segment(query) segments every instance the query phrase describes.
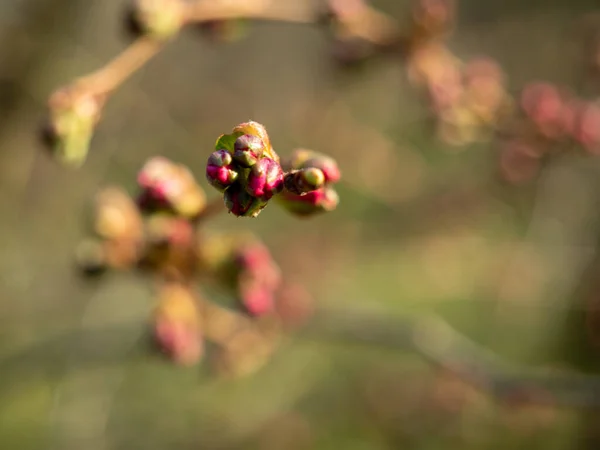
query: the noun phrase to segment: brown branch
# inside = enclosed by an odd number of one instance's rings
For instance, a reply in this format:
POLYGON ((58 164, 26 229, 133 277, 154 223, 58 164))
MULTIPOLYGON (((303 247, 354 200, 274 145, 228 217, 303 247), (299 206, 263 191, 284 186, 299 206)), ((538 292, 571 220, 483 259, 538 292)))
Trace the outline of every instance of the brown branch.
POLYGON ((105 94, 111 92, 122 84, 132 75, 143 66, 162 49, 164 44, 151 38, 143 37, 135 41, 120 54, 100 69, 90 74, 78 79, 76 83, 77 88, 83 90, 89 94, 105 94))

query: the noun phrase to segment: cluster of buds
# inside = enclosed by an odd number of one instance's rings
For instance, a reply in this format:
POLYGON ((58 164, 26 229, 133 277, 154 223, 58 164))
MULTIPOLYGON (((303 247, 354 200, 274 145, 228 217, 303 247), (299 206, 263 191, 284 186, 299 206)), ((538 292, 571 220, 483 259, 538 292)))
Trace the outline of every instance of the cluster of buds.
MULTIPOLYGON (((215 210, 213 204, 207 204, 204 192, 188 169, 163 157, 153 157, 146 162, 137 175, 138 191, 133 197, 116 186, 105 188, 96 196, 93 223, 95 238, 86 240, 77 249, 76 258, 87 274, 95 274, 110 268, 123 270, 137 268, 144 269, 161 279, 157 305, 151 320, 153 341, 168 358, 179 365, 193 365, 201 360, 205 352, 205 340, 216 345, 215 363, 219 372, 229 375, 243 375, 252 373, 268 361, 283 331, 296 329, 309 318, 313 310, 312 298, 305 289, 284 279, 268 248, 257 238, 246 233, 226 234, 208 234, 201 227, 215 210), (236 299, 237 305, 232 308, 207 300, 192 288, 196 280, 213 280, 236 299)), ((235 127, 233 135, 222 135, 217 142, 218 150, 210 158, 206 171, 210 183, 225 193, 226 203, 233 213, 242 213, 239 201, 241 193, 263 206, 275 194, 297 195, 301 200, 285 200, 290 204, 308 202, 314 208, 329 210, 333 206, 314 199, 328 196, 321 192, 340 179, 339 169, 333 160, 310 151, 296 151, 288 163, 289 171, 284 172, 263 126, 252 122, 235 127)))
POLYGON ((200 235, 197 244, 198 269, 218 281, 233 294, 243 313, 256 319, 268 317, 273 318, 285 328, 295 328, 303 323, 311 315, 313 302, 311 297, 303 287, 283 278, 280 268, 273 258, 268 248, 254 235, 247 233, 232 235, 213 233, 209 235, 200 235))
POLYGON ((428 93, 437 126, 438 134, 445 142, 455 145, 462 145, 485 139, 507 119, 512 109, 512 100, 507 91, 505 75, 499 65, 493 60, 486 58, 477 58, 466 63, 456 73, 445 80, 441 79, 428 85, 428 93))
POLYGON ((520 114, 519 127, 511 134, 511 139, 503 144, 500 162, 502 174, 509 182, 518 183, 528 181, 537 174, 544 160, 557 151, 563 151, 569 148, 580 148, 589 154, 595 155, 600 154, 600 104, 574 97, 569 91, 545 82, 535 82, 525 86, 520 95, 520 114))
POLYGON ((333 185, 340 180, 340 172, 336 162, 333 158, 310 150, 298 149, 284 162, 283 167, 286 172, 284 190, 279 198, 281 204, 289 211, 299 216, 308 216, 318 213, 332 211, 338 206, 339 197, 333 185))
POLYGON ((452 145, 463 145, 484 139, 505 119, 512 103, 506 88, 506 78, 498 63, 488 58, 477 58, 464 63, 448 49, 444 41, 454 22, 455 10, 453 2, 448 0, 419 0, 414 7, 412 17, 412 30, 409 39, 407 58, 408 75, 410 82, 424 92, 433 115, 437 131, 442 140, 452 145))
POLYGON ((256 217, 274 196, 280 198, 283 204, 290 212, 303 215, 336 209, 338 201, 337 194, 329 186, 339 180, 340 173, 334 160, 315 153, 303 151, 304 159, 293 154, 290 164, 282 164, 279 157, 271 145, 266 129, 261 124, 250 121, 236 126, 231 134, 223 135, 216 141, 215 150, 208 159, 206 169, 206 176, 209 183, 224 194, 225 205, 230 212, 236 216, 256 217))
POLYGON ((76 85, 60 88, 51 96, 48 103, 49 111, 49 118, 43 130, 43 137, 45 142, 50 148, 54 156, 64 165, 77 168, 82 165, 87 156, 94 130, 101 117, 105 99, 103 95, 94 95, 76 85))
POLYGON ((126 16, 126 24, 129 31, 135 36, 145 36, 158 41, 162 41, 170 39, 177 35, 184 24, 185 14, 185 5, 183 1, 179 0, 134 0, 128 8, 126 16))
POLYGON ((194 222, 206 208, 205 192, 200 188, 187 168, 176 164, 162 157, 149 159, 138 174, 139 194, 134 199, 118 187, 109 187, 101 190, 96 199, 93 217, 93 228, 97 239, 84 241, 77 252, 78 260, 86 271, 98 272, 102 268, 126 269, 136 266, 151 267, 166 272, 179 278, 187 276, 195 267, 194 250, 195 241, 194 222))

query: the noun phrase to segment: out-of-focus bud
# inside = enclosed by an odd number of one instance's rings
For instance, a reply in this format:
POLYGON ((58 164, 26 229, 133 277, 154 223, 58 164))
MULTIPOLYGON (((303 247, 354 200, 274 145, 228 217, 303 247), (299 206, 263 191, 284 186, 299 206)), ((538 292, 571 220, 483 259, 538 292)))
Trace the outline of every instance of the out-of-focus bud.
POLYGON ((547 138, 552 139, 562 136, 565 131, 564 127, 565 109, 566 103, 562 92, 555 86, 549 83, 541 82, 536 82, 525 86, 521 94, 521 107, 527 117, 533 124, 541 135, 547 138))
POLYGON ((474 143, 484 137, 483 130, 480 125, 478 118, 473 111, 465 106, 460 106, 443 111, 438 118, 437 131, 439 138, 446 143, 455 146, 462 146, 474 143))
POLYGON ((50 145, 54 155, 62 163, 67 166, 77 168, 83 164, 87 156, 95 127, 100 119, 104 101, 104 96, 88 94, 74 86, 60 89, 51 96, 49 102, 49 119, 45 127, 44 138, 45 143, 50 145))
POLYGON ((282 192, 284 177, 283 172, 278 162, 274 161, 269 158, 263 158, 253 165, 248 176, 246 187, 248 193, 252 196, 267 201, 275 194, 282 192))
POLYGON ((447 77, 447 73, 451 71, 460 72, 461 61, 454 55, 442 44, 435 42, 420 47, 414 50, 409 56, 407 69, 409 81, 414 85, 419 86, 427 86, 447 77))
POLYGON ((282 206, 292 213, 296 215, 305 217, 334 210, 339 203, 339 197, 336 191, 331 186, 326 186, 317 190, 309 192, 303 195, 298 195, 284 190, 277 198, 282 206))
POLYGON ((136 36, 142 35, 147 36, 160 41, 169 39, 175 36, 180 30, 183 25, 184 19, 184 3, 180 0, 134 0, 127 12, 126 19, 126 23, 130 32, 136 36))
POLYGON ((455 5, 453 0, 416 0, 412 13, 412 17, 415 28, 412 32, 416 34, 412 39, 430 39, 438 37, 444 34, 450 30, 453 24, 455 16, 455 5))
POLYGON ((265 145, 259 136, 244 134, 236 139, 234 146, 234 151, 233 158, 241 167, 249 168, 255 165, 260 159, 262 157, 265 150, 265 145))
POLYGON ((236 250, 234 256, 235 261, 241 273, 250 275, 255 279, 260 279, 261 283, 271 290, 277 289, 281 282, 281 273, 279 268, 273 259, 270 251, 264 244, 257 239, 249 236, 245 242, 241 243, 236 250))
POLYGON ((75 254, 76 263, 81 270, 87 275, 96 275, 104 272, 108 268, 107 255, 103 244, 101 241, 88 239, 80 243, 77 247, 75 254))
POLYGON ((150 217, 146 224, 146 237, 149 243, 156 245, 187 246, 193 244, 194 234, 193 226, 189 221, 182 218, 172 216, 165 214, 157 214, 150 217))
POLYGON ((240 300, 245 310, 252 316, 260 316, 272 312, 274 308, 274 293, 270 288, 253 277, 247 276, 240 279, 239 292, 240 300))
POLYGON ((272 312, 274 307, 274 294, 280 285, 282 280, 280 268, 274 261, 268 248, 259 240, 250 238, 245 242, 241 243, 234 253, 234 257, 236 277, 235 282, 238 297, 246 312, 253 316, 260 316, 272 312))
POLYGON ((214 187, 221 191, 232 185, 238 179, 238 172, 233 164, 232 155, 226 150, 222 149, 214 152, 209 157, 206 169, 206 176, 209 183, 214 187))
POLYGON ((194 295, 188 288, 177 284, 171 284, 163 287, 159 294, 159 303, 154 313, 153 326, 155 342, 164 353, 177 364, 189 366, 197 363, 204 353, 199 314, 194 295))
POLYGON ((132 199, 124 191, 117 187, 107 187, 98 192, 95 199, 94 216, 94 230, 101 237, 108 240, 127 240, 140 241, 143 234, 143 228, 142 219, 136 206, 132 199))
POLYGON ((239 183, 236 183, 225 190, 224 197, 225 205, 232 214, 239 217, 257 217, 262 210, 267 205, 267 201, 262 199, 251 196, 243 185, 239 183))
POLYGON ((589 153, 596 155, 600 154, 600 107, 598 104, 590 103, 585 103, 579 109, 572 131, 572 138, 589 153))
POLYGON ((154 157, 147 161, 138 175, 138 183, 143 190, 140 202, 144 209, 153 210, 167 208, 184 217, 191 218, 200 213, 206 204, 206 200, 204 192, 196 182, 192 174, 186 167, 174 163, 163 157, 154 157))
POLYGON ((465 99, 467 107, 473 111, 485 124, 495 124, 506 109, 509 99, 508 94, 505 88, 505 75, 497 62, 489 58, 477 58, 467 63, 464 69, 465 99))

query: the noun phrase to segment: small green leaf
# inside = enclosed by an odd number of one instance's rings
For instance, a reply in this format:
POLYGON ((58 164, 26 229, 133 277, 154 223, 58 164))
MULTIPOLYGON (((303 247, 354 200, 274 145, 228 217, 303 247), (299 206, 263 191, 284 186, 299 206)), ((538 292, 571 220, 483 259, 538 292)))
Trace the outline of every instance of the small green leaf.
POLYGON ((215 150, 222 150, 222 149, 226 150, 230 153, 233 153, 235 141, 244 133, 241 132, 235 132, 231 134, 224 134, 220 136, 217 140, 215 144, 215 150))

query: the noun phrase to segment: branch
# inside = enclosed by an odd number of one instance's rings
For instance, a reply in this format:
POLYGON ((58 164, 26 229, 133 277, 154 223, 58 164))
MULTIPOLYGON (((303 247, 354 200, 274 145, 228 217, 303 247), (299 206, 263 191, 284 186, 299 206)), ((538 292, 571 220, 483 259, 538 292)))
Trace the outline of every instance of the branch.
POLYGON ((416 352, 433 364, 449 370, 471 385, 500 400, 509 401, 516 400, 523 403, 534 404, 546 404, 571 408, 600 408, 600 377, 580 374, 571 374, 516 367, 496 354, 463 335, 440 318, 432 317, 399 320, 372 313, 329 311, 319 315, 307 331, 309 337, 326 338, 347 343, 351 342, 382 347, 390 347, 395 350, 407 350, 416 352))
POLYGON ((146 37, 142 37, 135 41, 121 53, 100 69, 90 74, 78 79, 76 83, 77 88, 86 91, 86 93, 91 95, 106 94, 116 89, 138 70, 142 67, 163 48, 164 44, 156 40, 146 37))

